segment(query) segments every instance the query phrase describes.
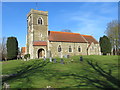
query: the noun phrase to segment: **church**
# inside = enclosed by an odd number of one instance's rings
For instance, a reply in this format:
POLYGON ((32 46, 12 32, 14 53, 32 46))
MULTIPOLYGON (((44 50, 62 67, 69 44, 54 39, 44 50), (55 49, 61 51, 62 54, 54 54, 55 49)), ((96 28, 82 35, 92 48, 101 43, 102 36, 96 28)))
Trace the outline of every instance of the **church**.
POLYGON ((45 58, 52 57, 59 57, 61 58, 69 56, 80 55, 100 55, 100 47, 98 42, 93 36, 89 35, 82 35, 79 33, 66 32, 52 31, 48 31, 48 11, 42 11, 31 9, 31 10, 27 15, 27 28, 26 45, 25 52, 26 54, 30 54, 30 58, 32 59, 39 58, 47 57, 45 58))

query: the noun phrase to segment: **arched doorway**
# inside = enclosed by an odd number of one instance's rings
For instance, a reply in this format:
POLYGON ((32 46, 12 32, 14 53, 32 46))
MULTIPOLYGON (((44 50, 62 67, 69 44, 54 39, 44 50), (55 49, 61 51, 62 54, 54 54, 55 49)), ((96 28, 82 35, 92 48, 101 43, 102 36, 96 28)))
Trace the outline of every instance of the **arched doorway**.
POLYGON ((38 58, 43 58, 45 55, 45 50, 43 49, 39 49, 38 52, 38 58))

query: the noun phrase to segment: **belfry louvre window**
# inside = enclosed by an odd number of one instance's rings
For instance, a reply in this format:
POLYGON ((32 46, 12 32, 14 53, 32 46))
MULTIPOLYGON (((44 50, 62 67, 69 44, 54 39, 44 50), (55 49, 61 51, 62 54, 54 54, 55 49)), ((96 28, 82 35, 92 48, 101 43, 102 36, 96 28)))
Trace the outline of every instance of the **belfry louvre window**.
POLYGON ((39 24, 43 25, 43 21, 42 18, 39 18, 38 20, 38 24, 39 24))
POLYGON ((58 52, 61 52, 62 50, 60 44, 58 47, 58 52))
POLYGON ((81 49, 79 45, 78 50, 78 52, 81 52, 81 49))
POLYGON ((69 48, 69 52, 72 52, 72 49, 70 45, 69 48))

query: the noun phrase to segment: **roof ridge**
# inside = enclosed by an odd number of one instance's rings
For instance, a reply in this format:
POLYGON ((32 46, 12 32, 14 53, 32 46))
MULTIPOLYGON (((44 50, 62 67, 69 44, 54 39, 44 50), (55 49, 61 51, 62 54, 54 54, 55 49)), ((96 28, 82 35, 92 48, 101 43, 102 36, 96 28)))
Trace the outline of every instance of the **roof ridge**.
POLYGON ((88 43, 88 42, 85 38, 85 37, 81 35, 82 38, 88 43))
POLYGON ((89 36, 94 37, 91 35, 84 35, 80 34, 83 36, 89 36))
POLYGON ((51 32, 62 33, 73 34, 79 34, 80 36, 80 33, 79 33, 67 32, 55 31, 49 31, 51 32))
POLYGON ((98 43, 98 41, 91 35, 82 35, 89 43, 93 42, 94 43, 98 43), (92 42, 91 40, 88 40, 88 38, 92 38, 92 42))

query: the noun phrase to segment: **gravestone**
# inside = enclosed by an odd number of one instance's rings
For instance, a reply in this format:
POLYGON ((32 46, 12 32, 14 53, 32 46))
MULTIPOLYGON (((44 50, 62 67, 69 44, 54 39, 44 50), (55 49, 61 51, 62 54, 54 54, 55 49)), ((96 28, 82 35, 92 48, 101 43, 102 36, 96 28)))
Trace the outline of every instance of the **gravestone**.
POLYGON ((71 63, 72 62, 75 60, 71 59, 71 63))
POLYGON ((10 86, 9 84, 4 82, 3 86, 5 89, 6 90, 11 87, 10 86))
POLYGON ((64 60, 62 58, 60 61, 61 64, 64 64, 64 60))
POLYGON ((43 59, 45 62, 46 60, 45 55, 43 59))
POLYGON ((7 58, 5 56, 5 61, 7 61, 7 58))
POLYGON ((67 55, 64 55, 64 58, 67 58, 67 55))
POLYGON ((70 55, 67 55, 67 58, 70 58, 70 55))
POLYGON ((52 62, 52 57, 50 57, 50 62, 52 62))
POLYGON ((23 60, 26 61, 28 60, 24 58, 23 60))
POLYGON ((80 57, 80 61, 83 61, 83 57, 81 55, 80 57))
POLYGON ((56 59, 52 60, 55 62, 53 63, 56 63, 56 59))

